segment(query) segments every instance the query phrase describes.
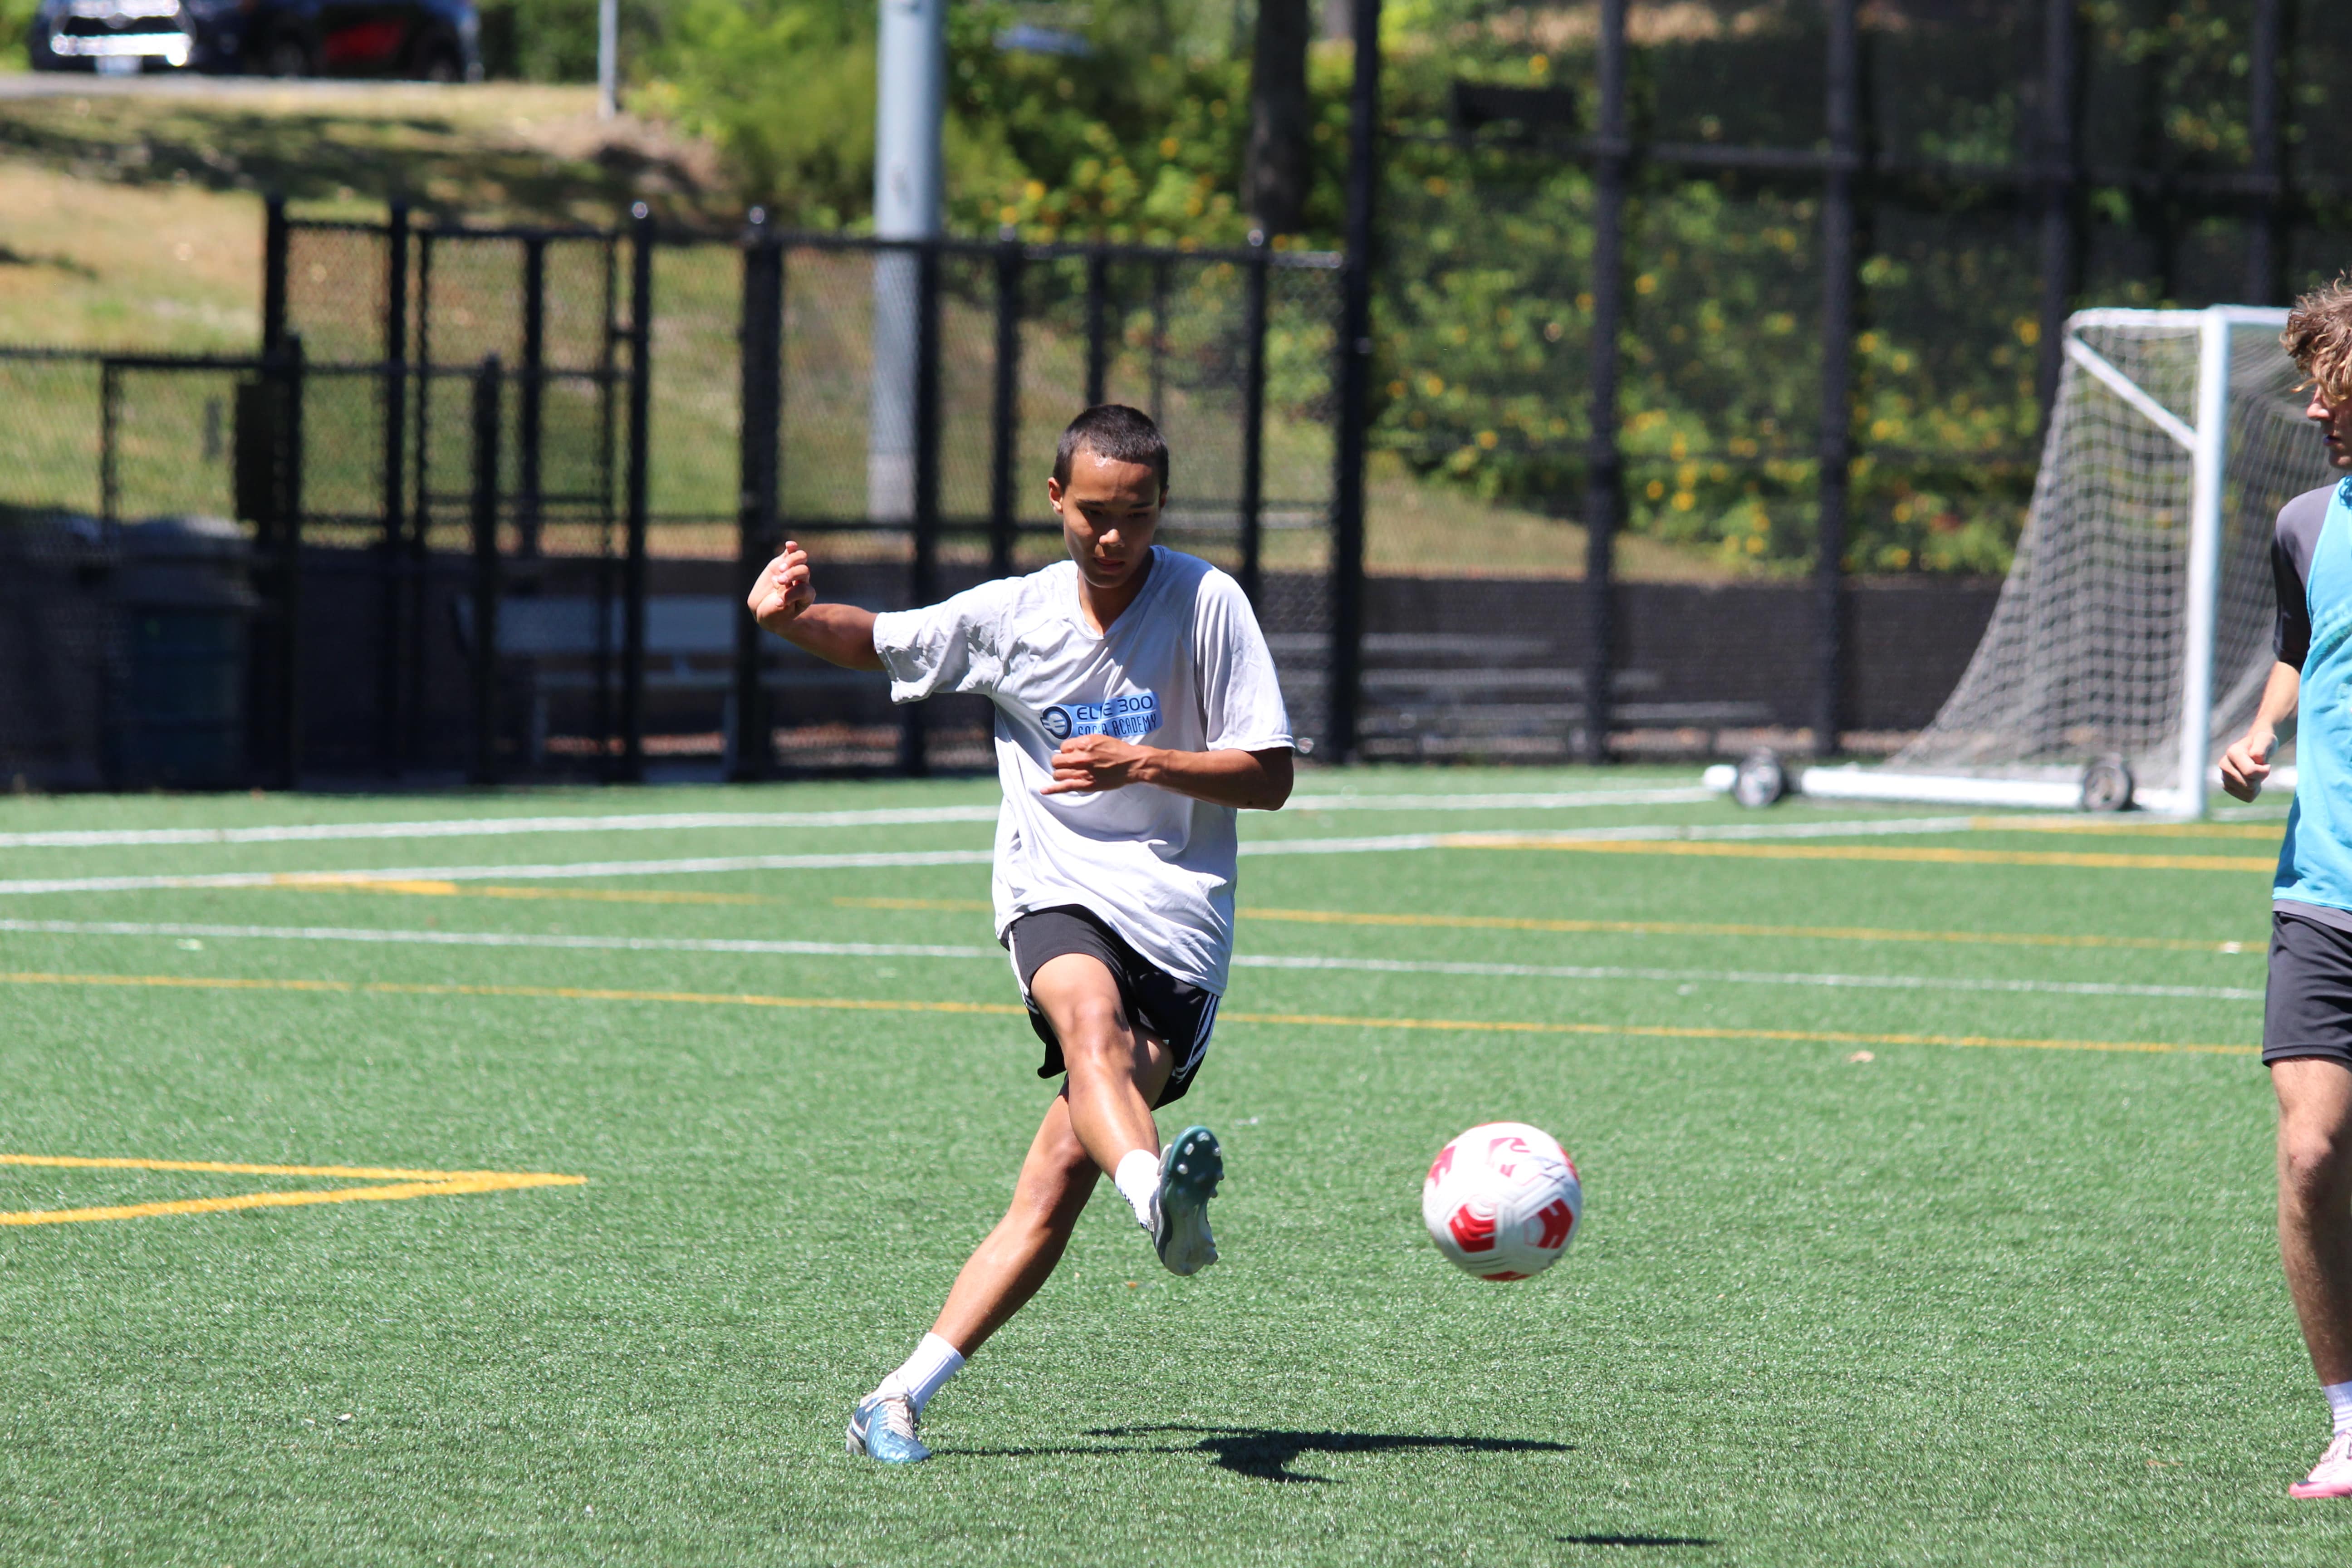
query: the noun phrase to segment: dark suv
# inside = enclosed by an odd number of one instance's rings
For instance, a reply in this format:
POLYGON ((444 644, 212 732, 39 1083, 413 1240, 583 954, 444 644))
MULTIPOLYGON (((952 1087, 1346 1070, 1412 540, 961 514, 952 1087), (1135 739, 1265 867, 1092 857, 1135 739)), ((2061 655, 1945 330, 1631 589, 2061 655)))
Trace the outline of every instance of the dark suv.
POLYGON ((479 79, 478 17, 474 0, 41 0, 27 34, 33 68, 131 74, 152 68, 294 77, 328 74, 409 77, 446 82, 479 79))

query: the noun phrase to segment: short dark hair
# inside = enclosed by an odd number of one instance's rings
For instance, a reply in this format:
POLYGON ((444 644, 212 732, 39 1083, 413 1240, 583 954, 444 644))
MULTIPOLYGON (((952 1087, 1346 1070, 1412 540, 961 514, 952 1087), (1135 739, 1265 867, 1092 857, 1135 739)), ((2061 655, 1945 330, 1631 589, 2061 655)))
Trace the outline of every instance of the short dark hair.
POLYGON ((1082 447, 1107 460, 1146 465, 1153 469, 1163 495, 1169 487, 1170 452, 1161 432, 1150 416, 1129 405, 1108 404, 1090 406, 1071 421, 1061 436, 1052 475, 1058 484, 1068 485, 1075 456, 1082 447))

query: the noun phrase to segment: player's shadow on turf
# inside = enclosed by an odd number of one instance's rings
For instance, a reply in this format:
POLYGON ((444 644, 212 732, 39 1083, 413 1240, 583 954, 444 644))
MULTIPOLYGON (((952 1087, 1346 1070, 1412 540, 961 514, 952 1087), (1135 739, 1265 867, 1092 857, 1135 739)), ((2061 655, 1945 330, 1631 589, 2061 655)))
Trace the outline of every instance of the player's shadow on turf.
POLYGON ((1418 1448, 1490 1453, 1570 1451, 1570 1446, 1545 1440, 1214 1427, 1177 1425, 1160 1425, 1093 1430, 1085 1435, 1095 1437, 1131 1437, 1161 1435, 1201 1434, 1193 1449, 1209 1454, 1220 1468, 1256 1479, 1286 1482, 1324 1482, 1328 1478, 1292 1472, 1288 1467, 1304 1453, 1377 1453, 1418 1448))
POLYGON ((1555 1537, 1562 1543, 1595 1546, 1642 1547, 1710 1547, 1717 1543, 1707 1538, 1643 1535, 1609 1534, 1584 1534, 1555 1537))

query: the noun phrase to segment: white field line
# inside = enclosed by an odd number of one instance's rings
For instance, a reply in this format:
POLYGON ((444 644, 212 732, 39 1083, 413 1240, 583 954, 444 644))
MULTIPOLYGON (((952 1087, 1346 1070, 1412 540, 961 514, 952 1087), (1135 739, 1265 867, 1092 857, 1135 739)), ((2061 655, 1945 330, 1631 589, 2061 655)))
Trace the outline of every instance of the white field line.
POLYGON ((993 805, 826 812, 642 814, 570 816, 499 817, 421 821, 267 826, 236 828, 192 828, 49 831, 0 834, 0 848, 224 845, 353 840, 394 840, 510 837, 519 835, 787 827, 882 826, 996 821, 998 807, 993 805))
POLYGON ((1833 988, 2024 993, 2074 995, 2180 998, 2221 1001, 2261 1001, 2265 992, 2248 988, 1901 975, 1859 975, 1816 973, 1681 970, 1645 967, 1532 965, 1470 962, 1406 961, 1309 956, 1236 955, 1231 962, 1237 967, 1586 980, 1638 980, 1672 983, 1821 986, 1833 988))
MULTIPOLYGON (((868 943, 748 939, 698 939, 322 927, 278 927, 193 923, 0 920, 0 933, 314 942, 583 951, 672 952, 786 956, 905 957, 1004 960, 1004 952, 994 946, 868 943)), ((1294 955, 1240 954, 1231 960, 1235 968, 1333 971, 1587 981, 1621 981, 1924 991, 1952 991, 2162 998, 2239 1002, 2262 1000, 2264 992, 2250 988, 1930 976, 1669 969, 1647 967, 1547 965, 1294 955)))
POLYGON ((195 889, 362 885, 377 882, 546 880, 772 870, 990 864, 992 851, 971 849, 685 858, 681 859, 298 871, 267 871, 0 880, 0 895, 195 889))
MULTIPOLYGON (((506 837, 544 834, 738 829, 881 826, 995 822, 999 808, 993 805, 809 812, 732 812, 478 818, 428 821, 267 826, 230 828, 101 829, 0 833, 0 848, 138 847, 506 837)), ((1437 812, 1517 809, 1559 810, 1634 805, 1696 804, 1716 800, 1716 792, 1697 786, 1543 793, 1463 795, 1305 795, 1292 797, 1291 809, 1326 812, 1370 810, 1437 812)))
POLYGON ((1242 856, 1369 853, 1446 848, 1511 848, 1585 842, 1706 841, 1950 834, 1978 831, 1981 816, 1942 816, 1917 818, 1839 819, 1827 821, 1707 826, 1646 824, 1581 829, 1517 829, 1313 839, 1266 839, 1243 843, 1238 849, 1242 856))
MULTIPOLYGON (((976 849, 695 858, 651 860, 144 875, 0 880, 0 895, 326 885, 404 881, 531 880, 899 866, 987 864, 992 852, 976 849)), ((1403 835, 1325 839, 1269 839, 1243 844, 1242 855, 1337 854, 1414 851, 1451 847, 1513 847, 1540 842, 1801 837, 1969 831, 1975 818, 1956 817, 1876 819, 1704 827, 1681 825, 1644 825, 1579 830, 1403 835)))
MULTIPOLYGON (((216 889, 436 881, 517 881, 729 873, 748 871, 989 864, 992 851, 971 849, 723 857, 646 860, 113 876, 0 880, 0 896, 191 889, 216 889)), ((1379 853, 1452 848, 1525 847, 1531 844, 1608 841, 1739 840, 1960 833, 1972 831, 1979 819, 1969 816, 1700 826, 1664 823, 1594 828, 1400 835, 1340 838, 1265 839, 1240 845, 1242 856, 1379 853)))

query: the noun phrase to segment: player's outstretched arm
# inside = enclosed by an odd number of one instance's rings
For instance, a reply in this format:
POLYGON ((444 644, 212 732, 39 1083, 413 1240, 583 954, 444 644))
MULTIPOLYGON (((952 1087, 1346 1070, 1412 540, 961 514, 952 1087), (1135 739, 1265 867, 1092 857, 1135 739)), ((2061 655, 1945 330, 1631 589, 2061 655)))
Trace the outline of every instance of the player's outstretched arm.
POLYGON ((1150 784, 1213 804, 1245 809, 1277 810, 1286 802, 1294 784, 1293 752, 1287 747, 1255 752, 1229 749, 1198 752, 1144 747, 1099 734, 1073 737, 1062 743, 1053 758, 1054 780, 1040 792, 1046 795, 1098 792, 1134 784, 1150 784))
POLYGON ((2256 714, 2246 733, 2226 750, 2219 767, 2226 793, 2245 803, 2255 800, 2271 771, 2270 762, 2282 727, 2293 720, 2299 699, 2300 672, 2295 666, 2282 661, 2275 664, 2267 682, 2256 714))
POLYGON ((880 671, 884 667, 874 642, 875 613, 853 605, 816 603, 808 555, 795 542, 787 540, 782 553, 771 562, 752 585, 746 600, 759 626, 817 657, 843 668, 880 671))

